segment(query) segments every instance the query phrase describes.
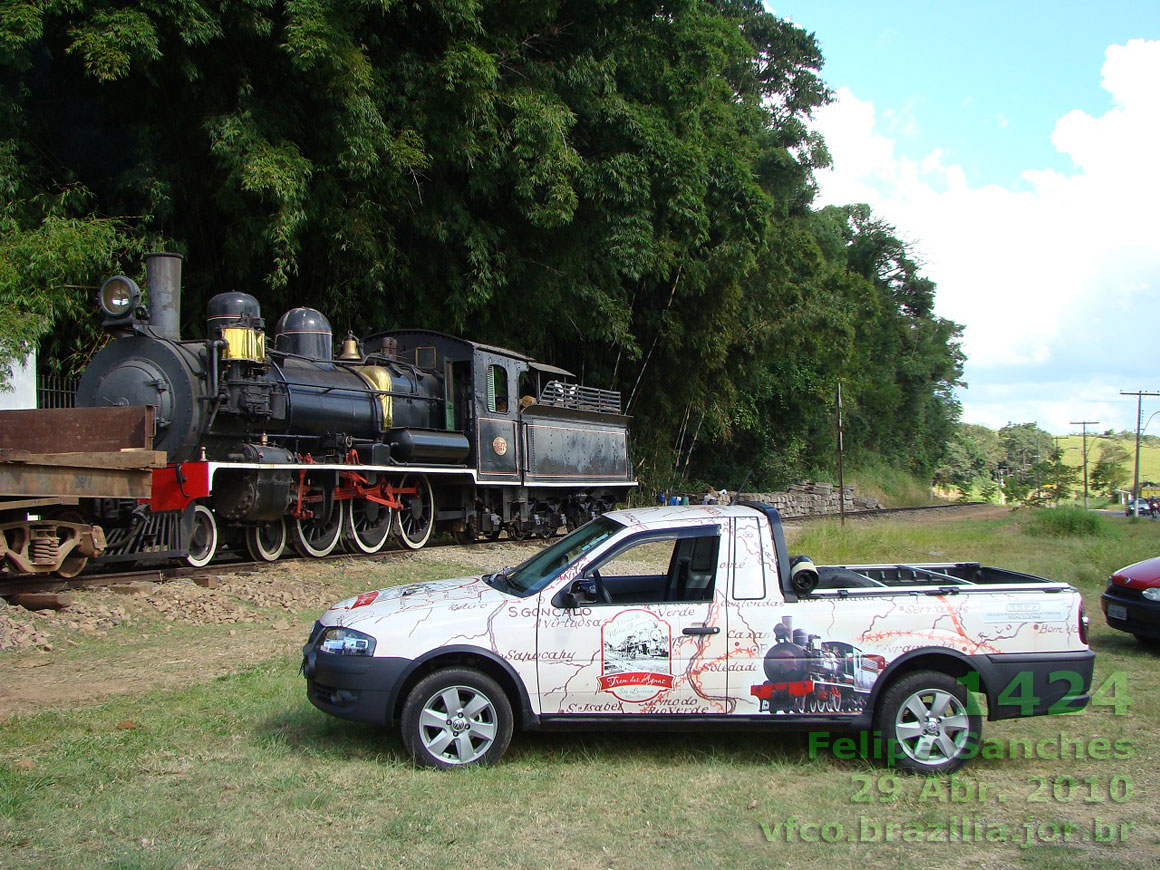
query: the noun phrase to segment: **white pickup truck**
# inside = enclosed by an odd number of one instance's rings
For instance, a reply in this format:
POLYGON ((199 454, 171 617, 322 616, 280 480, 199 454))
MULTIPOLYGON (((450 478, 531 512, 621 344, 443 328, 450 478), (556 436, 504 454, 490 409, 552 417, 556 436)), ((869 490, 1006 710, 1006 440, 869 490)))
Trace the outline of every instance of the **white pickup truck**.
POLYGON ((514 729, 786 727, 812 731, 871 731, 877 759, 922 773, 953 771, 978 750, 983 717, 973 691, 985 694, 989 719, 1076 711, 1088 704, 1094 657, 1086 642, 1087 621, 1080 595, 1069 585, 975 563, 822 567, 789 560, 777 511, 765 504, 624 509, 598 517, 517 566, 485 575, 388 588, 353 597, 330 608, 315 625, 303 651, 309 701, 334 716, 400 728, 404 744, 418 764, 437 767, 493 763, 505 752, 514 729))

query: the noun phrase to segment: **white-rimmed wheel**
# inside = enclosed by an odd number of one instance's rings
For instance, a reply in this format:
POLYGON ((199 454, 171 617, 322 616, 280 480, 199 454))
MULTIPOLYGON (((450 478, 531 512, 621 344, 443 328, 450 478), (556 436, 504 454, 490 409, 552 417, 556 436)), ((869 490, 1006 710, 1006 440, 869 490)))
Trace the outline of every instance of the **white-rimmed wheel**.
POLYGON ((975 754, 981 738, 982 718, 977 706, 972 704, 966 687, 949 675, 935 671, 919 671, 902 676, 887 688, 876 711, 875 727, 886 742, 885 757, 898 766, 926 775, 947 773, 956 769, 975 754))
POLYGON ((329 512, 324 512, 320 504, 316 506, 316 515, 312 518, 296 518, 290 525, 290 540, 293 547, 299 554, 305 557, 321 558, 330 555, 338 544, 342 529, 345 502, 334 502, 329 512))
POLYGON ((421 680, 408 694, 401 716, 401 731, 404 744, 416 763, 424 767, 451 768, 473 764, 488 765, 498 760, 507 749, 513 730, 513 718, 509 700, 496 681, 482 672, 469 668, 451 668, 433 672, 421 680))
POLYGON ((252 558, 256 561, 273 562, 282 556, 286 548, 288 537, 287 527, 284 517, 279 519, 246 527, 245 532, 245 542, 247 550, 252 558))
POLYGON ((385 544, 389 536, 394 518, 392 510, 384 505, 367 499, 354 499, 349 504, 343 537, 348 549, 352 552, 370 554, 379 552, 385 544))
POLYGON ((204 567, 212 561, 218 547, 219 533, 216 518, 207 505, 195 504, 192 508, 192 527, 189 536, 186 559, 188 565, 195 568, 204 567))
POLYGON ((399 483, 400 488, 406 490, 415 489, 414 493, 406 492, 399 497, 402 505, 396 516, 396 531, 403 544, 410 549, 418 549, 424 546, 430 537, 434 524, 434 503, 432 487, 424 475, 406 475, 399 483))

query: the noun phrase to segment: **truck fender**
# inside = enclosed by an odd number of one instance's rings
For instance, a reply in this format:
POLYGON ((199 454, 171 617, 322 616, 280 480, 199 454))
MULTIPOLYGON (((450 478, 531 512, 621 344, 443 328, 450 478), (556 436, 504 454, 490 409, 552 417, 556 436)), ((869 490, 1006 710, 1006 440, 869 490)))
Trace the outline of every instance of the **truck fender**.
POLYGON ((986 674, 976 663, 978 657, 968 655, 948 647, 930 646, 911 650, 893 660, 875 682, 868 697, 865 710, 872 716, 872 712, 876 707, 878 699, 887 686, 901 675, 914 670, 931 670, 940 671, 957 679, 972 671, 980 671, 980 688, 985 688, 987 684, 986 674))
POLYGON ((388 708, 394 720, 394 712, 405 699, 405 693, 423 674, 435 669, 431 666, 441 659, 447 659, 447 666, 470 666, 469 659, 484 659, 492 669, 497 670, 503 677, 498 681, 506 689, 514 689, 515 697, 511 698, 513 711, 517 713, 521 726, 529 729, 536 728, 539 720, 532 707, 528 691, 521 677, 507 661, 493 651, 482 647, 466 644, 458 644, 436 648, 414 659, 397 682, 388 703, 388 708))

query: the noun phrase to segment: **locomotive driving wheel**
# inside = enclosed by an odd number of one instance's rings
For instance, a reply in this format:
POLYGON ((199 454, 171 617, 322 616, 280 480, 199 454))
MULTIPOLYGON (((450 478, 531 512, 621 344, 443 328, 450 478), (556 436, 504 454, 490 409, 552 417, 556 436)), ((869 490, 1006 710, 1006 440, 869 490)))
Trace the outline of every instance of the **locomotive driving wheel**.
POLYGON ((273 562, 282 556, 287 545, 288 535, 285 518, 279 519, 245 528, 245 542, 247 550, 252 558, 256 561, 273 562))
POLYGON ((366 498, 356 498, 349 502, 343 537, 351 552, 370 554, 378 553, 386 543, 394 520, 394 512, 384 505, 366 498))
POLYGON ((403 544, 410 549, 419 549, 427 543, 434 526, 434 505, 433 490, 427 478, 422 475, 406 475, 399 484, 399 488, 405 491, 398 495, 403 507, 396 514, 395 530, 403 544))
POLYGON ((343 525, 346 502, 335 502, 328 513, 310 518, 300 517, 293 520, 290 529, 291 544, 298 553, 304 557, 320 558, 330 555, 338 544, 343 525))

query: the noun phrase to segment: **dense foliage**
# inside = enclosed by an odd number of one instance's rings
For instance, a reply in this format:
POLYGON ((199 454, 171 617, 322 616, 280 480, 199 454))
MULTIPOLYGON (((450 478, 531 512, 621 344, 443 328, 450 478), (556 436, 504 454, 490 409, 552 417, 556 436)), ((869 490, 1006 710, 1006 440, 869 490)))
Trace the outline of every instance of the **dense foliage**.
POLYGON ((735 485, 748 469, 766 486, 833 465, 835 451, 834 396, 843 382, 848 451, 881 455, 926 473, 940 461, 958 411, 951 389, 961 373, 957 326, 932 314, 934 289, 896 233, 862 206, 813 210, 813 171, 829 158, 804 121, 829 95, 818 74, 823 59, 812 36, 765 12, 760 0, 151 0, 8 0, 0 15, 0 364, 35 342, 48 361, 64 366, 91 321, 83 311, 101 274, 120 267, 136 273, 141 251, 160 246, 186 254, 184 334, 198 336, 205 303, 215 292, 237 289, 256 294, 269 321, 290 305, 308 304, 327 313, 338 333, 406 326, 428 327, 517 348, 623 392, 642 475, 663 485, 678 477, 735 485))
POLYGON ((1083 491, 1082 469, 1066 463, 1054 437, 1033 423, 1008 424, 996 432, 980 425, 961 424, 956 427, 943 463, 935 474, 942 484, 957 488, 966 497, 975 494, 990 500, 1000 492, 1009 503, 1041 504, 1060 501, 1083 491))

